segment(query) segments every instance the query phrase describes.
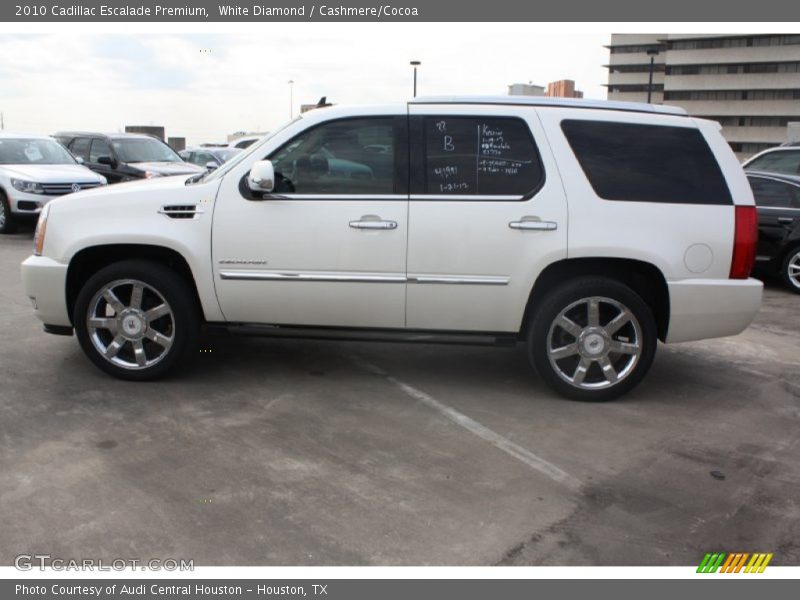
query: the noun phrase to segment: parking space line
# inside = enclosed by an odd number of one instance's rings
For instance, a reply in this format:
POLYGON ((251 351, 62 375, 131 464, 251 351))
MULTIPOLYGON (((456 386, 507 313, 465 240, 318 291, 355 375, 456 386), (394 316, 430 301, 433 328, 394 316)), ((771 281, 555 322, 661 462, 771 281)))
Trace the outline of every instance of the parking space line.
POLYGON ((453 408, 445 404, 426 393, 392 376, 388 372, 356 355, 349 355, 350 359, 358 366, 378 376, 382 377, 394 385, 407 395, 433 409, 451 421, 484 440, 542 474, 573 491, 579 491, 583 485, 579 480, 552 463, 544 459, 453 408))

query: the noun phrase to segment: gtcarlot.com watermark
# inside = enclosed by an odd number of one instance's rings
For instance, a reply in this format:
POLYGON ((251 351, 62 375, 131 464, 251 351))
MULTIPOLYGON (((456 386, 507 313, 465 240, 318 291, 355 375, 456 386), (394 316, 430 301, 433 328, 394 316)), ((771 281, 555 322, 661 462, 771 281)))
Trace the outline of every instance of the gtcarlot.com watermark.
POLYGON ((194 571, 194 559, 154 558, 144 560, 133 558, 117 558, 109 560, 86 558, 80 559, 52 557, 48 554, 22 554, 15 557, 13 566, 20 571, 43 570, 66 571, 123 571, 128 570, 149 571, 194 571))

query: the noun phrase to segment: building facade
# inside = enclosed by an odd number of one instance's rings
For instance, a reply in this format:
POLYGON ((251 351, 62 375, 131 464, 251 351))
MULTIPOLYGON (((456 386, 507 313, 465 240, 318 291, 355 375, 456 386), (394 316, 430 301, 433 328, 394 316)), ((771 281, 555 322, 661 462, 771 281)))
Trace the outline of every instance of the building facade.
POLYGON ((508 95, 515 96, 545 96, 545 90, 544 86, 537 85, 529 83, 528 84, 520 83, 516 83, 508 86, 508 95))
POLYGON ((575 89, 575 82, 572 80, 565 79, 548 83, 545 95, 549 97, 576 98, 583 98, 583 92, 575 89))
POLYGON ((615 100, 646 102, 649 89, 652 102, 681 106, 691 115, 715 120, 721 123, 723 134, 737 154, 744 157, 787 141, 787 127, 790 122, 800 121, 800 34, 722 35, 681 34, 613 34, 609 47, 608 99, 615 100), (651 60, 653 77, 650 85, 651 60))

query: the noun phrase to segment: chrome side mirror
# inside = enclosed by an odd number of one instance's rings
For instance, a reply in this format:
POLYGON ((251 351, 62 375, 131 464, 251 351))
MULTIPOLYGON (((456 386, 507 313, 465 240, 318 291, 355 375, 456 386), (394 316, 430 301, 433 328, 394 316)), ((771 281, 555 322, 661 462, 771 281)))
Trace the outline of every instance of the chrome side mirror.
POLYGON ((212 171, 218 168, 219 164, 215 161, 208 161, 205 166, 208 171, 212 171))
POLYGON ((252 167, 247 177, 247 184, 251 191, 263 193, 266 192, 268 193, 273 191, 275 184, 275 176, 273 164, 270 160, 263 160, 255 163, 252 167))

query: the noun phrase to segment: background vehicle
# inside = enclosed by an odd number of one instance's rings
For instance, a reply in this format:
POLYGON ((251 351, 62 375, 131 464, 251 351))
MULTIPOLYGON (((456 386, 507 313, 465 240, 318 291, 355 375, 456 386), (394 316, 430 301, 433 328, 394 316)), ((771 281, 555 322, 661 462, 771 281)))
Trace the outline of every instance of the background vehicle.
POLYGON ((33 255, 22 264, 23 282, 47 331, 68 334, 74 329, 87 356, 100 368, 119 378, 141 380, 167 374, 191 348, 202 323, 248 332, 275 335, 349 336, 404 340, 526 343, 530 362, 549 385, 569 398, 599 401, 614 398, 638 385, 653 361, 658 341, 678 342, 737 334, 750 324, 761 303, 762 283, 749 277, 757 243, 757 214, 748 180, 715 122, 688 117, 681 109, 663 106, 540 98, 418 98, 404 105, 332 108, 308 112, 214 172, 186 180, 175 178, 84 193, 80 203, 54 202, 40 219, 33 255), (114 199, 115 211, 99 210, 114 199))
POLYGON ((15 221, 21 218, 35 218, 46 203, 56 197, 105 184, 105 179, 81 165, 59 144, 50 137, 0 132, 0 233, 11 233, 15 228, 15 221))
POLYGON ((267 135, 266 133, 265 135, 251 136, 244 136, 236 139, 232 141, 227 146, 231 148, 245 149, 249 147, 267 135))
POLYGON ((757 255, 757 261, 771 272, 780 276, 787 288, 796 293, 800 293, 800 176, 795 176, 753 171, 748 171, 747 175, 750 182, 758 209, 759 225, 759 239, 757 255))
POLYGON ((234 156, 242 151, 240 148, 214 147, 196 147, 183 150, 178 153, 182 159, 189 163, 211 170, 215 169, 234 156))
POLYGON ((74 156, 82 160, 87 167, 105 177, 109 183, 117 183, 136 179, 175 175, 195 174, 205 170, 187 163, 163 141, 147 135, 122 133, 114 134, 106 134, 86 132, 59 132, 54 135, 74 156))
POLYGON ((743 163, 743 168, 749 170, 767 172, 773 172, 794 175, 800 175, 800 147, 792 145, 787 145, 768 149, 756 155, 743 163))

